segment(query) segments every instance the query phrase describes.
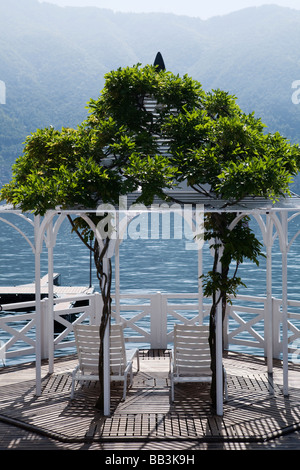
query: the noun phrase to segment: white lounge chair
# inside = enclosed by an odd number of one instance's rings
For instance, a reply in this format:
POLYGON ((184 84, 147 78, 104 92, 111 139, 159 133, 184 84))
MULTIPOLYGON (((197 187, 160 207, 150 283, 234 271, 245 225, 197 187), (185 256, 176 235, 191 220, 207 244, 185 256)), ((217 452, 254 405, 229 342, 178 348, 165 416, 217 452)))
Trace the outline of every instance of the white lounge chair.
MULTIPOLYGON (((196 326, 178 325, 176 324, 174 328, 174 346, 171 355, 170 375, 171 389, 171 401, 174 401, 174 383, 207 382, 211 383, 212 379, 210 346, 208 341, 209 329, 207 326, 196 326)), ((225 379, 225 395, 227 399, 227 384, 225 379)))
MULTIPOLYGON (((71 398, 74 398, 75 381, 99 381, 98 369, 100 340, 99 335, 99 326, 85 325, 74 325, 74 333, 78 356, 78 364, 72 374, 71 398)), ((110 340, 110 353, 111 375, 111 381, 124 381, 123 394, 123 400, 126 396, 128 375, 130 378, 130 384, 132 384, 133 374, 132 366, 134 357, 137 359, 137 369, 139 369, 139 352, 137 348, 132 350, 126 350, 122 325, 111 325, 110 340)))

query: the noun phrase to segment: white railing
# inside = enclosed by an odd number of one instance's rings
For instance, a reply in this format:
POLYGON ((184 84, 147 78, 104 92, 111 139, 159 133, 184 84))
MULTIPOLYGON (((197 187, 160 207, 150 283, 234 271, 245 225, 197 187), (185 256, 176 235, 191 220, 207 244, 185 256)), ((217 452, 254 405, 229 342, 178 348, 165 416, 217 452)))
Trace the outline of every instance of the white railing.
MULTIPOLYGON (((55 335, 54 344, 54 349, 62 349, 70 346, 70 334, 72 337, 73 331, 73 322, 78 323, 85 323, 96 324, 100 322, 102 307, 101 296, 97 293, 92 295, 85 295, 73 296, 69 298, 55 299, 55 304, 53 312, 53 318, 57 325, 60 325, 64 328, 63 331, 55 335), (85 305, 78 305, 83 301, 85 305)), ((47 309, 49 304, 49 300, 45 298, 45 309, 47 309)), ((72 347, 74 344, 74 340, 72 340, 72 347)), ((54 334, 55 332, 55 324, 54 326, 54 334)))
POLYGON ((6 359, 15 358, 22 356, 35 355, 36 346, 35 335, 35 302, 25 302, 21 303, 18 303, 1 306, 5 312, 0 315, 0 365, 5 363, 6 359), (10 316, 7 312, 10 310, 15 311, 21 308, 31 311, 28 313, 16 313, 10 316))
MULTIPOLYGON (((113 299, 112 317, 113 321, 122 322, 125 329, 126 341, 132 343, 137 343, 140 347, 149 348, 160 348, 164 349, 170 346, 173 340, 173 328, 175 323, 195 324, 199 322, 208 323, 210 307, 208 303, 202 304, 199 313, 199 299, 198 294, 171 294, 157 293, 155 294, 126 294, 119 297, 117 309, 115 299, 113 299)), ((99 324, 102 308, 101 297, 99 293, 89 295, 73 296, 69 298, 55 299, 54 309, 48 299, 41 300, 41 328, 42 332, 41 345, 43 358, 51 357, 54 352, 68 354, 74 347, 73 322, 99 324)), ((265 318, 266 304, 266 298, 247 296, 238 296, 233 301, 233 305, 229 305, 227 309, 226 321, 224 325, 224 345, 226 349, 230 349, 266 355, 266 341, 270 336, 265 318)), ((0 314, 0 366, 2 360, 20 357, 35 356, 35 323, 36 317, 34 301, 21 304, 12 304, 4 306, 5 314, 0 314), (21 307, 34 310, 27 313, 18 313, 8 314, 9 310, 13 312, 21 307)), ((290 353, 294 352, 300 344, 300 301, 288 301, 288 320, 290 353)), ((279 358, 282 350, 281 335, 281 300, 272 298, 272 315, 273 321, 271 338, 273 345, 273 356, 279 358)))
POLYGON ((198 294, 163 294, 159 293, 148 295, 143 295, 129 294, 121 295, 120 302, 120 315, 118 315, 115 303, 113 306, 112 316, 114 320, 122 322, 125 329, 128 333, 127 341, 135 343, 145 343, 151 348, 156 349, 165 349, 173 340, 173 328, 175 322, 190 324, 201 322, 202 315, 199 314, 198 298, 198 294))
POLYGON ((266 353, 266 340, 268 336, 268 332, 266 329, 265 315, 266 309, 266 298, 247 296, 239 296, 235 299, 232 299, 233 304, 227 306, 227 311, 226 320, 224 326, 225 333, 224 336, 224 347, 227 349, 235 345, 238 349, 242 348, 261 349, 266 353))
MULTIPOLYGON (((289 300, 288 303, 288 327, 289 337, 288 341, 289 347, 289 351, 291 354, 295 354, 295 359, 299 364, 300 340, 300 302, 289 300)), ((280 325, 281 311, 280 313, 281 303, 277 300, 274 301, 277 307, 277 310, 273 309, 277 312, 279 319, 280 320, 276 323, 280 325)), ((277 336, 281 335, 278 328, 277 336)), ((280 347, 277 348, 280 350, 280 347)))
MULTIPOLYGON (((61 350, 75 347, 73 335, 73 321, 80 322, 93 323, 97 322, 97 315, 101 315, 101 303, 99 304, 100 293, 94 295, 83 295, 73 296, 68 298, 54 299, 54 308, 47 298, 41 301, 41 352, 42 358, 48 358, 54 350, 61 350), (74 306, 75 302, 85 302, 84 306, 74 306)), ((36 319, 35 302, 24 302, 22 303, 7 304, 1 306, 2 312, 0 312, 0 365, 8 359, 24 357, 30 357, 34 358, 36 349, 36 319), (28 310, 28 313, 19 313, 19 309, 28 310)))

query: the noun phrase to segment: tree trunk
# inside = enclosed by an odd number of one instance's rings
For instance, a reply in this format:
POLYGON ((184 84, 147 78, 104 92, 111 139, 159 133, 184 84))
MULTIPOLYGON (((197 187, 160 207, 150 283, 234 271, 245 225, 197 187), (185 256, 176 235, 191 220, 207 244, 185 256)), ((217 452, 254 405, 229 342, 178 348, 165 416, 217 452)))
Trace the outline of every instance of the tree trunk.
POLYGON ((100 392, 95 407, 101 411, 104 409, 104 395, 103 366, 104 360, 103 358, 104 354, 103 345, 105 332, 107 327, 110 323, 111 313, 111 287, 112 273, 111 260, 105 257, 109 243, 109 237, 104 242, 104 248, 101 252, 98 242, 95 240, 94 259, 103 302, 103 307, 101 321, 99 329, 100 342, 99 357, 99 367, 98 365, 100 392))
MULTIPOLYGON (((212 408, 215 412, 217 405, 216 386, 216 321, 217 307, 220 302, 222 303, 222 333, 223 331, 223 327, 226 311, 226 292, 215 289, 212 298, 212 306, 210 311, 209 334, 209 341, 211 356, 211 364, 212 378, 210 394, 212 408)), ((213 273, 217 273, 221 262, 221 270, 222 286, 226 285, 226 281, 228 277, 229 270, 229 266, 222 264, 221 260, 222 246, 216 239, 215 247, 213 269, 213 273)), ((218 214, 214 214, 214 221, 220 232, 222 227, 226 226, 226 222, 222 220, 222 215, 218 214)), ((223 350, 223 340, 222 342, 222 352, 223 350)))
POLYGON ((213 410, 216 410, 216 343, 215 322, 216 308, 216 304, 213 304, 210 312, 209 333, 209 341, 211 357, 211 363, 212 379, 210 391, 211 405, 213 410))

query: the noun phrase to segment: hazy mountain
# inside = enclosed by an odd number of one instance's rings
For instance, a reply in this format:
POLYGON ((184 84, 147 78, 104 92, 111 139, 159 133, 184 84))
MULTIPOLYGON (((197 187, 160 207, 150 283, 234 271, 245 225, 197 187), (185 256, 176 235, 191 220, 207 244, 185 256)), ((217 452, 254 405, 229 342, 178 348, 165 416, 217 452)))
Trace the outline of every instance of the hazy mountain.
POLYGON ((15 159, 22 151, 22 143, 27 135, 40 127, 52 125, 58 128, 62 126, 75 126, 86 117, 86 103, 92 97, 98 96, 104 84, 104 74, 119 67, 141 63, 153 63, 156 53, 161 52, 168 70, 181 75, 187 73, 201 82, 205 90, 219 87, 236 95, 243 110, 247 112, 255 111, 268 126, 269 131, 278 131, 293 141, 300 141, 300 106, 292 103, 292 83, 300 78, 300 64, 298 48, 300 41, 300 12, 274 6, 247 9, 228 15, 207 20, 169 14, 146 14, 114 13, 109 10, 90 7, 82 8, 69 7, 63 8, 34 0, 0 0, 0 80, 6 84, 6 104, 0 104, 0 184, 9 178, 11 166, 15 159))

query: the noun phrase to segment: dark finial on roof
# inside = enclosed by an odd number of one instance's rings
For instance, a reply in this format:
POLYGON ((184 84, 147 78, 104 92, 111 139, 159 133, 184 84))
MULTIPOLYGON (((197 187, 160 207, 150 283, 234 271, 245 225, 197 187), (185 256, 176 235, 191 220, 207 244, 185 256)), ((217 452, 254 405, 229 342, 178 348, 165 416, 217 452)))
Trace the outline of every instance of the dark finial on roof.
POLYGON ((158 52, 155 59, 154 63, 155 64, 153 65, 157 67, 157 71, 165 70, 165 66, 163 58, 160 52, 158 52))

